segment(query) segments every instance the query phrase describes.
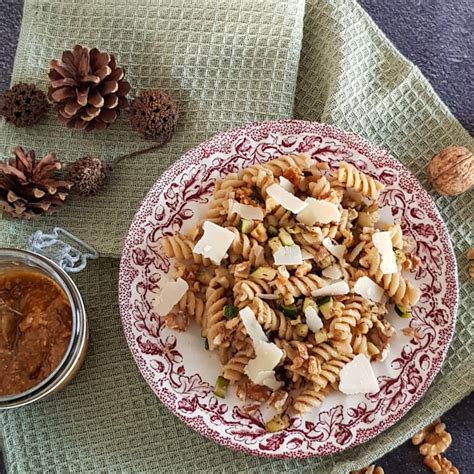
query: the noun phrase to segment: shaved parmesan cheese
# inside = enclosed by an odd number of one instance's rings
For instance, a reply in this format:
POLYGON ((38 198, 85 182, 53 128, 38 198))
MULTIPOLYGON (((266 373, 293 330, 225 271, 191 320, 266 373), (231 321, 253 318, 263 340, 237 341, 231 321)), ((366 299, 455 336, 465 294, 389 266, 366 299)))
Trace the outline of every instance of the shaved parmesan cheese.
POLYGON ((254 345, 256 357, 248 362, 244 372, 254 384, 265 385, 274 390, 278 389, 283 383, 276 381, 274 369, 282 359, 283 355, 283 351, 277 347, 274 343, 260 342, 254 345))
POLYGON ((364 277, 359 278, 354 286, 354 292, 365 298, 377 303, 383 302, 384 290, 374 282, 367 276, 362 276, 364 277))
POLYGON ((305 310, 304 312, 306 320, 306 323, 311 331, 316 332, 320 330, 323 327, 323 323, 321 319, 318 315, 318 313, 314 307, 308 306, 305 310))
POLYGON ((395 254, 393 250, 391 237, 390 232, 378 232, 374 233, 372 237, 372 241, 374 245, 378 251, 381 257, 381 261, 380 268, 382 274, 388 274, 397 273, 398 271, 395 254))
POLYGON ((303 261, 300 248, 298 245, 293 245, 291 246, 284 246, 277 250, 273 256, 275 265, 300 265, 303 261))
POLYGON ((262 342, 254 344, 254 346, 256 357, 248 362, 245 372, 251 379, 253 381, 258 380, 260 372, 265 372, 272 371, 274 368, 280 361, 283 355, 283 351, 277 347, 274 343, 262 342))
POLYGON ((344 255, 346 248, 344 245, 334 245, 329 237, 325 237, 322 241, 323 246, 334 256, 340 260, 344 257, 344 255))
POLYGON ((254 346, 260 342, 267 342, 268 339, 263 330, 261 326, 258 322, 254 313, 251 308, 246 307, 239 311, 240 317, 250 338, 252 339, 254 346))
POLYGON ((166 283, 158 296, 154 302, 154 310, 158 315, 165 316, 171 311, 175 304, 177 304, 186 293, 189 287, 188 283, 181 278, 176 279, 178 280, 166 283))
POLYGON ((272 198, 279 204, 286 209, 296 214, 298 213, 308 206, 308 204, 292 194, 286 190, 281 186, 275 183, 270 186, 266 189, 268 195, 272 198))
POLYGON ((268 387, 273 390, 278 390, 284 383, 276 380, 275 373, 272 369, 269 371, 263 371, 258 374, 255 378, 254 383, 260 385, 264 385, 268 387))
POLYGON ((302 259, 305 260, 313 259, 314 258, 313 254, 312 254, 308 251, 306 249, 302 249, 301 251, 302 259))
POLYGON ((244 204, 241 204, 237 202, 234 202, 232 207, 231 212, 237 214, 244 219, 249 220, 255 220, 262 221, 264 216, 263 210, 261 208, 244 204))
POLYGON ((322 275, 327 278, 331 279, 336 280, 340 279, 343 276, 340 265, 336 264, 334 264, 322 270, 322 275))
POLYGON ((290 193, 292 193, 292 195, 295 191, 295 188, 293 184, 286 178, 282 176, 280 176, 279 181, 281 187, 290 193))
POLYGON ((365 355, 359 354, 350 362, 343 367, 340 374, 339 390, 347 395, 371 393, 377 393, 380 389, 376 378, 369 360, 365 355))
POLYGON ((201 239, 198 241, 194 247, 193 252, 208 258, 216 264, 220 264, 221 260, 225 257, 226 253, 234 239, 234 233, 231 231, 209 221, 205 221, 203 227, 204 233, 201 239))
POLYGON ((297 220, 303 224, 311 226, 317 224, 326 224, 332 222, 338 223, 341 218, 341 213, 338 206, 336 204, 323 200, 318 200, 310 197, 305 200, 307 207, 305 208, 297 214, 297 220))
POLYGON ((335 282, 321 288, 313 291, 312 294, 313 297, 328 296, 344 295, 349 293, 349 286, 345 280, 341 280, 336 282, 335 282))
POLYGON ((249 376, 250 380, 256 384, 265 385, 274 390, 278 389, 282 384, 275 379, 275 374, 273 370, 283 357, 283 351, 277 347, 274 343, 270 343, 261 326, 258 322, 254 312, 248 307, 243 308, 245 309, 240 310, 239 314, 248 334, 252 340, 256 356, 255 358, 249 361, 245 369, 245 374, 249 376))

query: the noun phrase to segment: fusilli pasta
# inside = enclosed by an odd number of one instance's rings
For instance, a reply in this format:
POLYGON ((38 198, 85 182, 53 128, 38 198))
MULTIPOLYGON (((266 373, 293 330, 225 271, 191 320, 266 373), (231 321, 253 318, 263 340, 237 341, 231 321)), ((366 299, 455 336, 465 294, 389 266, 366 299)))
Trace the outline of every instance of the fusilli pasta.
POLYGON ((302 415, 323 402, 328 393, 337 388, 341 370, 356 356, 362 354, 370 360, 384 359, 394 330, 387 320, 387 300, 397 306, 397 312, 406 316, 419 297, 419 291, 402 274, 403 268, 412 268, 419 263, 398 223, 383 227, 379 225, 378 198, 384 185, 343 160, 334 171, 325 163, 320 163, 303 153, 278 157, 265 164, 255 164, 217 182, 205 220, 225 228, 229 245, 219 265, 210 260, 207 250, 196 253, 194 249, 203 232, 201 223, 185 236, 179 233, 162 238, 163 253, 175 260, 174 276, 185 280, 188 290, 166 317, 165 324, 177 330, 186 330, 188 317, 196 321, 209 349, 218 353, 224 380, 238 385, 240 395, 254 393, 254 400, 277 399, 293 414, 302 415), (301 216, 269 189, 280 183, 281 176, 286 179, 281 181, 300 200, 311 198, 314 205, 332 206, 336 217, 308 219, 301 216), (385 230, 389 232, 390 245, 396 257, 396 273, 382 273, 380 255, 373 241, 374 233, 385 230), (249 368, 249 363, 260 356, 264 344, 271 343, 281 357, 272 370, 262 372, 258 378, 249 368), (384 299, 356 288, 364 278, 377 286, 384 299), (238 215, 245 206, 235 206, 234 202, 258 208, 253 221, 238 215), (259 331, 249 329, 242 314, 253 314, 259 331), (294 255, 283 266, 276 255, 280 252, 290 254, 294 255), (327 291, 335 284, 347 289, 339 293, 327 291), (275 382, 267 379, 269 372, 275 382))

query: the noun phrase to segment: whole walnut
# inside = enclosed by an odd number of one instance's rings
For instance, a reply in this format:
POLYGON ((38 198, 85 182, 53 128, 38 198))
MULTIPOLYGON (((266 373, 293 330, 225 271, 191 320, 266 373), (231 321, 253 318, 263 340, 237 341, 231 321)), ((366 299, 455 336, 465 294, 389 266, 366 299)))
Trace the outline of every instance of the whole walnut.
POLYGON ((474 156, 466 147, 459 147, 451 146, 444 149, 433 157, 427 168, 427 176, 433 187, 439 194, 449 196, 455 196, 463 193, 469 190, 474 184, 474 156))

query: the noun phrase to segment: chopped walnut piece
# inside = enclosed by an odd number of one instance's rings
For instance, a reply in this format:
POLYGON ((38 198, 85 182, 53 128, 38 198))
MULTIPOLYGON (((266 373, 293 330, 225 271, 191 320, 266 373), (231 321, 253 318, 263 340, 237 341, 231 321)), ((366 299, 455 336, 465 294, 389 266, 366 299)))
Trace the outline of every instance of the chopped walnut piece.
POLYGON ((187 315, 182 311, 178 311, 175 313, 170 313, 164 317, 165 322, 165 326, 171 329, 175 329, 179 331, 185 331, 189 324, 189 320, 187 315))
POLYGON ((268 400, 268 404, 274 408, 278 413, 282 413, 284 411, 285 405, 288 399, 288 392, 287 392, 283 390, 278 390, 273 392, 268 400))
POLYGON ((428 432, 433 431, 435 426, 440 423, 441 423, 441 419, 437 419, 432 422, 432 423, 428 425, 418 432, 412 437, 412 441, 413 445, 417 446, 421 444, 425 439, 426 436, 428 432))
POLYGON ((450 433, 446 432, 444 423, 439 423, 434 427, 434 431, 428 432, 425 436, 425 442, 420 445, 419 449, 420 453, 424 456, 434 456, 445 452, 447 448, 451 445, 452 439, 450 433))
POLYGON ((250 197, 252 193, 252 190, 248 187, 240 187, 235 190, 235 194, 236 200, 240 202, 242 204, 250 204, 250 197))
POLYGON ((261 402, 267 401, 271 393, 270 389, 264 386, 255 384, 249 381, 248 380, 247 386, 247 390, 246 394, 248 399, 261 402))
POLYGON ((311 375, 315 375, 319 374, 321 368, 320 365, 319 361, 314 356, 310 356, 308 359, 307 363, 308 369, 308 373, 311 375))
POLYGON ((352 471, 351 474, 384 474, 384 471, 382 467, 374 465, 369 466, 356 471, 352 471))
POLYGON ((264 402, 268 400, 271 394, 270 389, 264 386, 252 383, 245 375, 236 385, 236 394, 239 399, 243 401, 252 400, 258 402, 264 402))
POLYGON ((452 462, 442 456, 439 454, 434 456, 425 456, 424 461, 425 465, 431 469, 434 473, 447 474, 459 474, 459 470, 453 466, 452 462))
POLYGON ((410 327, 406 327, 401 330, 404 335, 410 338, 412 342, 419 343, 421 339, 421 335, 419 333, 417 328, 410 327))
POLYGON ((459 472, 452 464, 452 463, 441 455, 448 449, 452 441, 451 435, 445 430, 446 426, 439 418, 413 436, 412 442, 415 446, 419 446, 419 451, 424 457, 425 464, 435 473, 450 474, 456 474, 459 472))
POLYGON ((388 321, 383 320, 383 322, 377 319, 374 323, 373 327, 368 331, 367 336, 369 343, 372 343, 378 350, 380 355, 375 358, 378 360, 382 360, 387 354, 390 347, 389 342, 395 331, 388 321))
POLYGON ((176 262, 175 263, 174 268, 172 272, 172 276, 176 279, 178 278, 182 278, 186 272, 186 267, 184 263, 178 261, 176 262))
POLYGON ((284 171, 283 176, 284 177, 290 181, 295 187, 299 187, 300 183, 304 176, 303 175, 300 169, 300 168, 292 166, 288 168, 284 171))

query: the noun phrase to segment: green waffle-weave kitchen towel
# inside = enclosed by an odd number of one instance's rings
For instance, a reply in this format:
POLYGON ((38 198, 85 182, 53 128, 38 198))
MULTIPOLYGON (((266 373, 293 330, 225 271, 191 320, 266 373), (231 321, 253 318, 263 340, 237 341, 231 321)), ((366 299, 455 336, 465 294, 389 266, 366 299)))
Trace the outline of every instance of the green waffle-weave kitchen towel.
MULTIPOLYGON (((33 229, 59 224, 95 246, 102 255, 119 257, 129 224, 145 193, 168 166, 188 149, 220 131, 249 122, 292 116, 303 26, 304 5, 302 0, 249 0, 225 2, 218 0, 26 0, 22 26, 11 82, 32 82, 46 90, 49 62, 78 43, 116 54, 117 62, 127 70, 126 77, 132 86, 131 97, 148 88, 161 88, 170 92, 179 104, 180 115, 177 130, 171 142, 158 151, 124 161, 114 170, 107 188, 93 199, 85 200, 71 198, 68 205, 57 215, 27 224, 15 222, 3 225, 0 234, 3 240, 13 245, 26 240, 33 229)), ((147 148, 152 144, 131 130, 128 114, 124 113, 110 129, 101 133, 69 130, 59 123, 51 110, 46 117, 33 127, 21 130, 3 123, 0 133, 0 154, 5 154, 18 144, 37 151, 38 155, 51 151, 56 152, 59 159, 69 163, 85 155, 96 155, 111 163, 115 157, 147 148)))
MULTIPOLYGON (((112 2, 86 0, 74 2, 27 0, 13 80, 43 81, 47 60, 77 40, 115 50, 129 71, 129 78, 138 89, 159 83, 179 95, 184 113, 182 125, 171 148, 127 164, 112 180, 109 197, 75 204, 56 218, 35 225, 1 223, 0 245, 17 245, 19 234, 26 236, 36 226, 60 224, 100 246, 102 254, 117 255, 134 207, 149 185, 178 151, 218 130, 249 120, 289 117, 292 113, 295 83, 296 91, 293 114, 298 118, 325 121, 353 131, 386 148, 413 171, 425 185, 423 169, 432 153, 452 143, 474 146, 471 138, 447 110, 415 66, 404 60, 354 0, 319 0, 278 2, 258 1, 249 2, 209 0, 190 2, 132 0, 112 2), (210 47, 217 44, 222 50, 229 42, 232 53, 226 62, 210 47), (227 74, 234 61, 247 65, 244 73, 235 65, 232 76, 227 74), (160 57, 158 42, 168 51, 167 59, 160 57), (113 218, 103 214, 109 205, 113 218), (301 21, 305 6, 304 29, 301 21)), ((466 249, 472 245, 472 192, 454 199, 437 197, 436 202, 449 228, 458 260, 460 284, 460 305, 456 333, 442 370, 423 399, 400 422, 370 442, 336 456, 312 460, 292 461, 259 459, 225 449, 189 430, 160 404, 143 381, 131 357, 122 334, 116 299, 118 259, 105 258, 93 263, 76 278, 85 299, 91 323, 91 343, 86 363, 74 381, 63 391, 46 401, 0 415, 0 434, 8 472, 299 472, 344 473, 370 463, 408 438, 414 432, 455 404, 472 390, 472 287, 467 276, 466 249)), ((20 141, 42 150, 55 149, 71 160, 80 152, 98 151, 109 159, 122 150, 135 150, 144 145, 127 131, 125 117, 104 134, 96 136, 77 136, 56 125, 52 116, 38 126, 20 132, 4 126, 0 132, 0 142, 5 150, 20 141)))

